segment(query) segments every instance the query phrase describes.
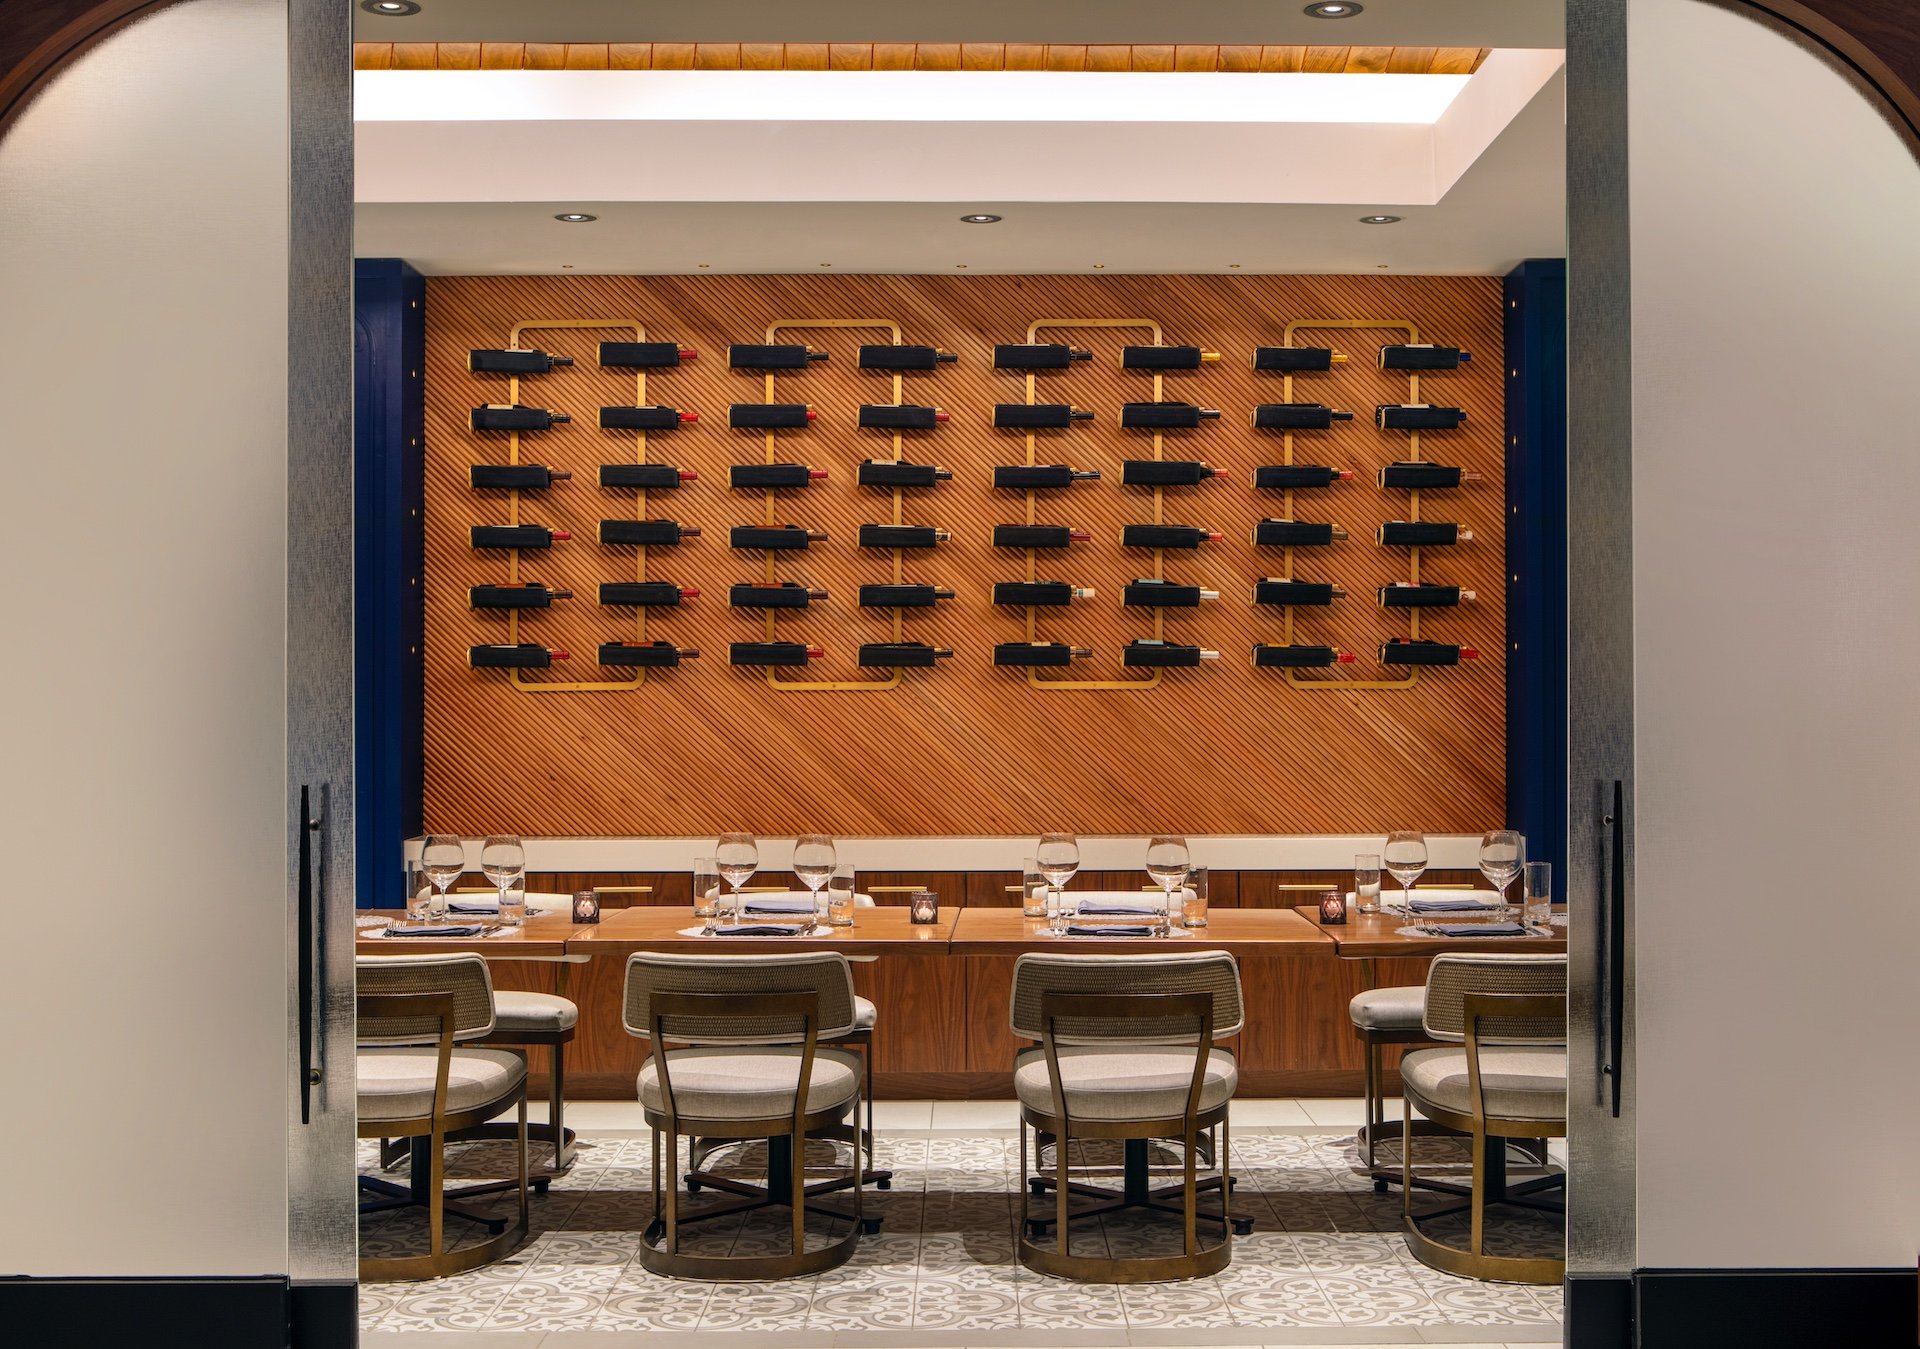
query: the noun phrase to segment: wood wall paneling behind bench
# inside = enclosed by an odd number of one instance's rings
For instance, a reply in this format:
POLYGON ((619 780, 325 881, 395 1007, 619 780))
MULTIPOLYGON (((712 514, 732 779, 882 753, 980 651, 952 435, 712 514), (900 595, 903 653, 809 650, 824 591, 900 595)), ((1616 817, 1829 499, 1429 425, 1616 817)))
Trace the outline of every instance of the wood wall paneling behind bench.
MULTIPOLYGON (((1026 833, 1044 823, 1092 834, 1175 828, 1192 833, 1472 832, 1497 825, 1503 812, 1502 357, 1498 280, 1474 277, 758 277, 431 278, 428 282, 426 828, 475 835, 505 826, 530 835, 706 835, 720 829, 883 835, 1026 833), (468 669, 469 645, 506 639, 506 616, 467 609, 467 586, 508 579, 508 557, 469 549, 469 526, 508 520, 508 498, 468 487, 468 464, 506 461, 507 437, 468 430, 469 408, 507 397, 506 379, 467 372, 468 348, 503 345, 521 320, 637 318, 652 336, 698 347, 699 360, 647 380, 647 400, 700 412, 699 424, 649 437, 648 457, 698 470, 699 482, 649 495, 645 513, 701 525, 703 538, 647 553, 647 576, 699 587, 699 600, 650 617, 648 635, 702 648, 700 660, 623 693, 539 694, 514 690, 505 672, 468 669), (728 642, 761 636, 761 618, 726 607, 729 583, 761 576, 762 556, 728 549, 727 526, 762 520, 763 496, 726 488, 727 464, 763 458, 762 435, 726 427, 727 404, 763 399, 762 377, 725 366, 728 341, 761 341, 771 320, 867 317, 898 321, 906 339, 957 350, 960 363, 904 378, 903 400, 942 405, 951 422, 905 440, 905 456, 953 468, 953 482, 905 494, 902 519, 951 528, 953 541, 904 561, 904 577, 953 586, 958 599, 905 617, 904 635, 955 648, 957 657, 881 693, 776 693, 760 671, 727 667, 728 642), (1165 492, 1164 519, 1224 530, 1221 542, 1165 556, 1165 575, 1220 590, 1219 602, 1166 616, 1166 635, 1219 649, 1223 658, 1145 692, 1043 692, 990 660, 993 644, 1025 637, 1024 613, 990 605, 991 582, 1025 575, 1025 555, 989 547, 991 525, 1025 519, 1024 497, 990 487, 991 465, 1025 459, 1024 437, 990 427, 991 404, 1025 399, 1023 378, 990 368, 993 343, 1023 340, 1029 321, 1057 317, 1155 318, 1167 340, 1221 351, 1221 362, 1165 378, 1163 396, 1222 409, 1222 420, 1166 436, 1164 453, 1231 468, 1232 478, 1165 492), (1466 427, 1422 437, 1423 455, 1480 471, 1482 482, 1423 496, 1422 515, 1472 528, 1473 544, 1424 552, 1422 575, 1477 590, 1478 604, 1425 616, 1423 635, 1480 648, 1478 663, 1424 672, 1412 691, 1303 692, 1248 662, 1252 642, 1281 640, 1281 613, 1249 604, 1254 579, 1283 573, 1281 552, 1250 545, 1255 520, 1282 514, 1281 494, 1251 489, 1252 468, 1281 458, 1281 437, 1248 427, 1252 405, 1283 400, 1280 378, 1249 371, 1251 348, 1280 342, 1288 322, 1313 318, 1412 319, 1424 338, 1473 351, 1471 366, 1422 380, 1422 399, 1466 408, 1466 427)), ((856 647, 892 633, 889 613, 855 607, 858 584, 890 579, 891 556, 855 547, 858 524, 891 519, 891 496, 853 484, 859 459, 891 455, 891 437, 854 426, 859 403, 892 401, 891 378, 856 368, 856 346, 886 333, 802 328, 786 335, 828 349, 830 362, 774 381, 777 400, 811 402, 820 418, 809 430, 777 433, 776 456, 831 469, 831 482, 779 496, 775 519, 827 528, 830 542, 776 561, 776 576, 828 587, 831 601, 780 623, 780 635, 825 646, 806 679, 861 679, 856 647)), ((1152 613, 1119 604, 1125 581, 1153 573, 1153 554, 1119 547, 1122 524, 1153 519, 1153 492, 1119 485, 1122 459, 1152 456, 1152 436, 1118 428, 1121 403, 1152 398, 1152 376, 1118 368, 1119 348, 1149 333, 1077 327, 1043 335, 1094 348, 1094 362, 1037 379, 1038 397, 1092 408, 1096 422, 1038 436, 1037 457, 1102 470, 1104 480, 1038 498, 1037 519, 1091 528, 1094 541, 1038 560, 1037 575, 1096 586, 1097 600, 1040 616, 1039 634, 1095 648, 1070 677, 1139 678, 1119 661, 1126 640, 1153 633, 1152 613)), ((635 514, 634 495, 597 487, 597 464, 633 458, 634 434, 598 430, 596 408, 635 399, 633 374, 597 368, 596 342, 629 335, 613 328, 528 334, 527 342, 577 357, 577 366, 522 381, 521 400, 571 412, 574 423, 521 438, 521 458, 573 470, 572 481, 520 499, 520 519, 573 531, 573 541, 520 557, 520 578, 571 588, 576 597, 521 620, 521 638, 570 649, 574 658, 530 679, 594 679, 598 643, 634 633, 633 617, 596 606, 597 582, 634 576, 635 554, 594 542, 597 520, 635 514)), ((1295 437, 1295 459, 1351 468, 1353 482, 1295 495, 1295 517, 1344 524, 1349 541, 1295 554, 1295 575, 1344 584, 1350 596, 1330 610, 1297 610, 1297 637, 1357 651, 1359 677, 1381 677, 1374 648, 1409 625, 1375 607, 1375 587, 1408 576, 1408 554, 1374 544, 1379 522, 1408 515, 1408 494, 1376 487, 1377 467, 1408 452, 1407 434, 1374 429, 1373 405, 1407 399, 1406 376, 1377 370, 1374 353, 1394 332, 1319 330, 1298 337, 1351 355, 1330 373, 1295 377, 1293 397, 1354 411, 1354 421, 1295 437)))

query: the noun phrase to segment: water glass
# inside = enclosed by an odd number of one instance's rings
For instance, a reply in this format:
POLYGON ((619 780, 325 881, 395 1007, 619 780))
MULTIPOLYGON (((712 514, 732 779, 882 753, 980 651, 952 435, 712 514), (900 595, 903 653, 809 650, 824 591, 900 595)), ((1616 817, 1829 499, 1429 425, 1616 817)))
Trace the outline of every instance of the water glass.
POLYGON ((423 871, 416 863, 409 861, 406 866, 405 885, 405 906, 407 917, 410 921, 422 922, 429 919, 433 887, 423 871))
POLYGON ((1359 912, 1369 914, 1378 912, 1382 873, 1381 859, 1379 854, 1358 854, 1354 862, 1354 893, 1359 912))
POLYGON ((694 858, 691 877, 693 916, 698 919, 709 919, 713 916, 715 903, 718 897, 721 879, 716 860, 711 857, 694 858))
POLYGON ((1039 870, 1037 862, 1032 858, 1026 858, 1022 865, 1021 892, 1021 905, 1023 916, 1030 918, 1046 917, 1048 910, 1049 881, 1039 870))
POLYGON ((1550 931, 1552 914, 1551 864, 1547 862, 1526 862, 1523 872, 1524 921, 1529 928, 1543 932, 1550 931))
POLYGON ((857 881, 855 869, 851 866, 843 864, 835 867, 827 882, 827 922, 830 927, 850 927, 854 925, 857 900, 857 881))
POLYGON ((500 924, 510 927, 522 926, 527 910, 525 880, 522 876, 511 878, 499 888, 499 899, 498 916, 500 924))
POLYGON ((1208 924, 1208 868, 1204 866, 1194 866, 1188 871, 1184 887, 1184 902, 1182 906, 1182 925, 1190 929, 1205 928, 1208 924))

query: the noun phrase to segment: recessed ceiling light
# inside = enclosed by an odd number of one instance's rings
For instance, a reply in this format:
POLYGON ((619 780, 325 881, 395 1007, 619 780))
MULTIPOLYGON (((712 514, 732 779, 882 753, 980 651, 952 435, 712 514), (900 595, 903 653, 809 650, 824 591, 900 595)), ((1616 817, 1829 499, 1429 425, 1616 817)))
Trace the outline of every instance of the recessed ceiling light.
POLYGON ((574 268, 574 264, 563 264, 562 267, 563 270, 571 270, 574 268))
POLYGON ((709 269, 712 265, 709 263, 703 262, 696 265, 701 269, 709 269))
POLYGON ((963 270, 968 269, 968 264, 961 263, 963 264, 955 264, 956 268, 963 270))
POLYGON ((1243 264, 1237 263, 1228 264, 1229 269, 1240 269, 1243 264))
POLYGON ((1326 19, 1342 19, 1351 17, 1362 12, 1363 6, 1353 0, 1318 0, 1317 3, 1308 4, 1303 12, 1310 17, 1326 19))
POLYGON ((362 0, 361 8, 370 13, 385 17, 400 17, 413 15, 420 12, 422 6, 414 0, 362 0))
POLYGON ((592 214, 577 212, 565 212, 554 215, 555 220, 567 223, 584 223, 594 221, 598 218, 592 214))
POLYGON ((998 223, 1003 219, 1000 215, 987 213, 963 214, 959 219, 963 222, 971 224, 987 224, 998 223))
POLYGON ((1102 263, 1093 263, 1092 267, 1097 270, 1105 268, 1106 264, 1102 263))
POLYGON ((1388 214, 1377 214, 1360 217, 1358 222, 1371 225, 1384 225, 1401 222, 1402 217, 1388 214))

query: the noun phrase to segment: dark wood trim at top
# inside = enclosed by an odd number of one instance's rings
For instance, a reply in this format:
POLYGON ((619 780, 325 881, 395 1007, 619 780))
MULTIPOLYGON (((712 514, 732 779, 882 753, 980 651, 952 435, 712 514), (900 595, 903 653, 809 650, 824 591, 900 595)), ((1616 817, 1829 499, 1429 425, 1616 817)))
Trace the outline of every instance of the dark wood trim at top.
POLYGON ((179 0, 0 0, 0 138, 4 136, 18 115, 53 76, 97 42, 128 23, 179 0))

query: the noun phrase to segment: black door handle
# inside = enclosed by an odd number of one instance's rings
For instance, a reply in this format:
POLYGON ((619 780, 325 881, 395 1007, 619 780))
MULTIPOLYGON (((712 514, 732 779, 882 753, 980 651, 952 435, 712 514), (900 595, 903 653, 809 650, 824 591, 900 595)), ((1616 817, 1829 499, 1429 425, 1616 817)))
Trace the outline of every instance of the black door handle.
POLYGON ((1604 914, 1604 928, 1600 944, 1602 1012, 1605 1038, 1601 1071, 1612 1117, 1617 1118, 1621 1115, 1623 1081, 1626 938, 1626 905, 1624 781, 1614 780, 1610 812, 1602 818, 1609 830, 1608 892, 1604 914))
POLYGON ((320 1078, 315 1065, 315 986, 318 889, 314 869, 313 840, 322 823, 312 815, 310 787, 301 787, 297 834, 298 842, 297 962, 301 1109, 301 1122, 306 1125, 311 1119, 312 1093, 320 1078))

